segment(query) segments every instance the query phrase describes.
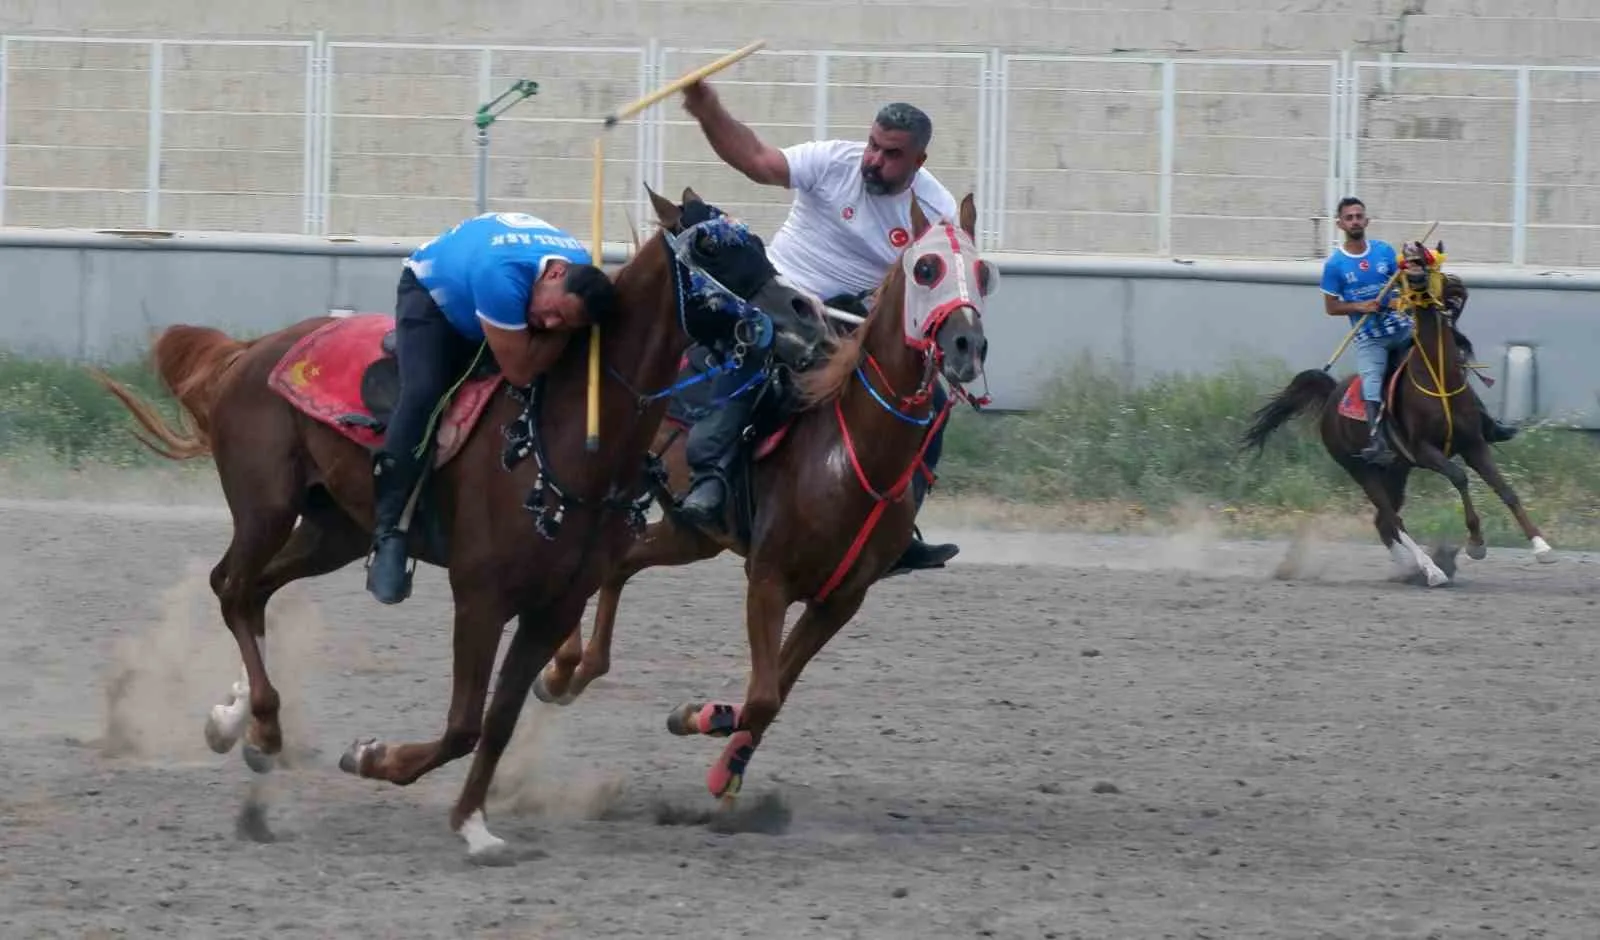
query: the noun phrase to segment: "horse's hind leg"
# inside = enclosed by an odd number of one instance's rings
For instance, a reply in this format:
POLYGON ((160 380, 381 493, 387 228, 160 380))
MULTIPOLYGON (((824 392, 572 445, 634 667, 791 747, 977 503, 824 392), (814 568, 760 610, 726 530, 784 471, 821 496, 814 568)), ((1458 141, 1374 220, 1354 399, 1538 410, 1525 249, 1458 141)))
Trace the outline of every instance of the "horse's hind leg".
MULTIPOLYGON (((309 510, 292 532, 288 540, 268 564, 257 580, 258 601, 263 611, 276 591, 294 581, 332 572, 363 556, 366 548, 366 537, 357 525, 335 507, 318 511, 309 510)), ((226 753, 236 744, 244 729, 249 712, 249 674, 241 667, 241 679, 235 682, 226 701, 212 707, 205 726, 205 737, 209 746, 217 753, 226 753)), ((211 580, 213 591, 222 596, 232 549, 212 571, 211 580)))
POLYGON ((1539 528, 1531 521, 1515 492, 1499 471, 1492 458, 1488 444, 1481 442, 1462 452, 1463 459, 1495 492, 1510 510, 1532 545, 1534 557, 1538 561, 1547 563, 1556 561, 1552 548, 1544 538, 1539 528))
POLYGON ((276 481, 246 480, 237 488, 225 485, 234 519, 234 536, 222 560, 213 571, 211 580, 224 620, 239 646, 244 676, 234 686, 228 703, 213 709, 206 726, 206 737, 213 750, 225 752, 238 740, 244 702, 248 701, 251 721, 246 729, 245 760, 257 772, 269 771, 283 744, 278 718, 280 698, 269 680, 265 663, 265 601, 257 583, 263 571, 289 538, 299 512, 297 473, 281 474, 276 481))
POLYGON ((648 526, 643 534, 631 542, 623 557, 608 569, 598 593, 593 633, 587 647, 582 646, 581 626, 576 625, 535 683, 534 694, 542 702, 564 705, 570 704, 594 681, 607 673, 614 626, 623 586, 637 573, 650 568, 683 565, 714 557, 723 550, 715 541, 696 530, 675 524, 669 517, 648 526))

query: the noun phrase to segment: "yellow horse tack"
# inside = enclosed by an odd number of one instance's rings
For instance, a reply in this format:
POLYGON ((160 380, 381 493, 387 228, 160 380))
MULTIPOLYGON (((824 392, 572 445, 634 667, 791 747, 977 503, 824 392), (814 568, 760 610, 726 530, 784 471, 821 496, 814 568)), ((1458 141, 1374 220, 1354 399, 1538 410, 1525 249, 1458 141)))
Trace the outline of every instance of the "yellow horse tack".
MULTIPOLYGON (((1416 311, 1443 307, 1444 274, 1442 268, 1446 256, 1444 252, 1427 252, 1425 245, 1423 262, 1428 268, 1427 287, 1420 289, 1413 287, 1407 279, 1399 279, 1400 295, 1396 303, 1395 312, 1412 320, 1415 335, 1417 316, 1416 311)), ((1424 364, 1435 389, 1424 388, 1413 373, 1408 372, 1411 383, 1417 391, 1440 400, 1446 423, 1445 441, 1442 449, 1445 456, 1450 457, 1453 440, 1453 417, 1449 400, 1467 389, 1467 381, 1464 376, 1461 386, 1446 393, 1443 373, 1445 366, 1445 329, 1436 330, 1436 361, 1431 361, 1420 343, 1414 343, 1413 351, 1424 364)), ((1401 268, 1408 263, 1402 256, 1401 268)))

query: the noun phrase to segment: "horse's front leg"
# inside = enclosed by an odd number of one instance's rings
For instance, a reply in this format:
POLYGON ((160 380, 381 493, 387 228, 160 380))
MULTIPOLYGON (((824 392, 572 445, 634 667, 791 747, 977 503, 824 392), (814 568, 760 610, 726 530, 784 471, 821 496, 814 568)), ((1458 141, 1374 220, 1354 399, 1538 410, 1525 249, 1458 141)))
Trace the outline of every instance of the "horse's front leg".
POLYGON ((453 662, 454 673, 451 700, 444 734, 436 742, 389 744, 370 738, 356 740, 341 757, 339 767, 347 773, 404 786, 447 763, 473 752, 482 731, 484 705, 503 626, 510 615, 501 612, 498 600, 489 590, 456 590, 453 662))
POLYGON ((668 517, 649 525, 643 534, 632 541, 620 560, 606 570, 597 598, 593 631, 587 646, 582 645, 581 626, 576 627, 548 666, 541 672, 534 686, 534 694, 542 703, 569 705, 593 682, 609 671, 611 643, 622 590, 630 579, 641 571, 657 567, 682 565, 714 557, 724 549, 716 542, 698 531, 675 523, 668 517))
POLYGON ((478 862, 506 862, 505 842, 489 831, 483 809, 498 763, 510 741, 529 692, 561 636, 577 636, 587 596, 573 589, 564 600, 551 608, 524 612, 518 619, 518 625, 501 668, 498 684, 484 721, 482 739, 457 802, 450 815, 450 826, 466 840, 469 857, 478 862))
POLYGON ((751 692, 742 708, 715 702, 685 706, 669 718, 669 729, 678 734, 728 735, 731 739, 708 774, 707 783, 714 796, 732 796, 740 789, 748 763, 765 732, 777 715, 807 664, 856 613, 866 595, 864 589, 844 594, 836 594, 823 603, 809 603, 777 653, 776 707, 761 711, 752 710, 758 676, 751 675, 751 692))
POLYGON ((1539 528, 1531 521, 1514 490, 1503 477, 1494 462, 1488 444, 1480 441, 1470 448, 1462 452, 1463 459, 1494 491, 1510 510, 1531 543, 1535 559, 1543 564, 1556 561, 1552 548, 1544 538, 1539 528))
POLYGON ((1465 522, 1469 536, 1466 550, 1470 558, 1481 560, 1486 556, 1486 548, 1481 529, 1481 521, 1469 493, 1469 478, 1465 470, 1451 460, 1436 446, 1428 442, 1417 442, 1416 447, 1417 465, 1441 474, 1455 487, 1461 498, 1465 522))

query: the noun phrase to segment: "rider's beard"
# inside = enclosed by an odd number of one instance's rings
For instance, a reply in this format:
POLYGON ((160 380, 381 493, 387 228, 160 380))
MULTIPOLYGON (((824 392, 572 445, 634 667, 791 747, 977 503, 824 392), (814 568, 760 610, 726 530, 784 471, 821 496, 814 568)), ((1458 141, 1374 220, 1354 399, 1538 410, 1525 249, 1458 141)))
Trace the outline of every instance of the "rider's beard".
POLYGON ((892 193, 897 187, 883 179, 880 169, 873 167, 863 167, 861 172, 864 182, 864 188, 870 193, 876 195, 886 195, 892 193))

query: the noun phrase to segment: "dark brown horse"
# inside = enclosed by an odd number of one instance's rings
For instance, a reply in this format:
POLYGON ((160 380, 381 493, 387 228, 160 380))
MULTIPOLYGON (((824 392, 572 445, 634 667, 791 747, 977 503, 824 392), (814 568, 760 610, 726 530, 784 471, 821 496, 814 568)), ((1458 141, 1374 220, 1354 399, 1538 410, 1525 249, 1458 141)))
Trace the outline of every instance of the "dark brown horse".
MULTIPOLYGON (((340 759, 345 771, 404 786, 452 760, 478 752, 449 820, 474 856, 498 852, 505 844, 488 832, 483 801, 533 680, 559 643, 576 627, 606 565, 623 551, 645 519, 634 490, 645 491, 645 455, 666 407, 636 393, 669 384, 690 338, 685 325, 705 318, 709 300, 688 288, 688 274, 667 244, 667 234, 719 212, 687 189, 680 207, 650 192, 662 229, 615 274, 621 308, 602 333, 602 357, 609 380, 602 402, 599 450, 586 454, 587 343, 575 342, 530 391, 502 384, 452 456, 434 471, 427 493, 436 525, 411 526, 412 557, 447 569, 454 602, 454 682, 444 734, 436 741, 400 745, 360 739, 340 759), (519 621, 486 717, 484 704, 502 631, 512 616, 519 621)), ((213 456, 233 519, 233 540, 210 576, 224 619, 239 645, 244 673, 229 703, 215 707, 205 733, 214 750, 227 752, 249 718, 244 755, 254 770, 265 771, 282 748, 278 696, 262 658, 266 603, 276 591, 293 581, 335 571, 367 554, 373 515, 369 451, 346 434, 308 415, 269 387, 269 378, 301 340, 331 321, 318 316, 246 343, 201 326, 171 326, 153 344, 155 367, 192 422, 193 431, 174 431, 150 405, 102 374, 100 379, 155 439, 152 448, 174 459, 213 456)), ((781 304, 815 310, 811 300, 778 280, 759 240, 752 236, 720 250, 718 281, 751 286, 741 297, 762 307, 781 304)))
POLYGON ((1413 467, 1435 471, 1449 480, 1461 496, 1468 536, 1467 552, 1475 560, 1486 556, 1480 521, 1468 491, 1469 476, 1452 458, 1458 455, 1489 485, 1512 512, 1541 562, 1555 561, 1552 550, 1494 463, 1476 396, 1466 393, 1467 365, 1457 344, 1454 311, 1464 306, 1466 290, 1459 280, 1442 272, 1442 259, 1419 242, 1410 242, 1402 250, 1398 308, 1414 320, 1413 340, 1386 377, 1383 427, 1397 458, 1386 465, 1370 463, 1359 454, 1369 435, 1360 408, 1358 379, 1335 380, 1326 370, 1306 370, 1295 376, 1286 388, 1255 413, 1254 422, 1244 436, 1244 446, 1262 449, 1269 434, 1299 413, 1319 408, 1321 438, 1330 455, 1361 485, 1376 508, 1374 520, 1379 535, 1399 567, 1410 573, 1420 569, 1430 587, 1446 584, 1450 578, 1407 532, 1400 517, 1407 481, 1413 467))
MULTIPOLYGON (((744 556, 747 576, 747 626, 752 670, 743 704, 698 703, 681 706, 668 719, 671 732, 732 738, 706 778, 713 796, 731 796, 739 790, 746 764, 807 664, 857 611, 871 586, 886 574, 910 541, 914 512, 909 490, 932 430, 949 415, 931 404, 933 385, 941 374, 958 388, 980 376, 987 349, 980 316, 997 274, 974 247, 975 204, 970 194, 961 203, 958 223, 930 224, 913 200, 913 240, 878 287, 876 308, 851 335, 835 339, 826 363, 799 378, 802 408, 776 446, 734 478, 725 527, 712 533, 698 529, 673 514, 678 495, 663 492, 664 519, 652 524, 604 579, 589 649, 575 630, 535 686, 541 700, 566 704, 608 667, 611 638, 621 589, 632 576, 651 567, 686 565, 730 550, 744 556), (786 639, 782 636, 786 611, 798 600, 806 607, 786 639)), ((676 429, 663 427, 654 448, 663 451, 673 491, 687 490, 688 471, 676 429)))

